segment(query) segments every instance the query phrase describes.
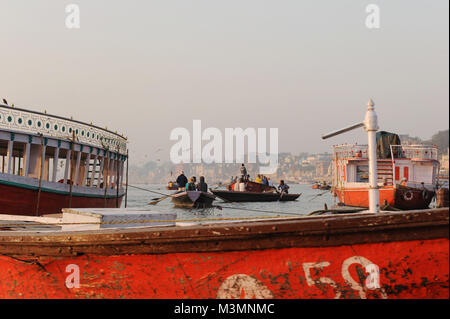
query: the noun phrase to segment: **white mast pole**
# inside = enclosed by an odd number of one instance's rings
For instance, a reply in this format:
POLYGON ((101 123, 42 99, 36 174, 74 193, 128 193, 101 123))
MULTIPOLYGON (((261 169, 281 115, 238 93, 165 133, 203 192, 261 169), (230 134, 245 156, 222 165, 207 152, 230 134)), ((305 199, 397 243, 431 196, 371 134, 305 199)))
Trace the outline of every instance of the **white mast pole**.
POLYGON ((375 103, 371 100, 369 100, 368 105, 368 110, 365 117, 364 123, 365 129, 368 133, 368 146, 369 168, 369 209, 370 213, 379 213, 379 193, 377 181, 378 178, 377 173, 377 161, 376 138, 376 133, 378 129, 377 116, 374 107, 375 103))

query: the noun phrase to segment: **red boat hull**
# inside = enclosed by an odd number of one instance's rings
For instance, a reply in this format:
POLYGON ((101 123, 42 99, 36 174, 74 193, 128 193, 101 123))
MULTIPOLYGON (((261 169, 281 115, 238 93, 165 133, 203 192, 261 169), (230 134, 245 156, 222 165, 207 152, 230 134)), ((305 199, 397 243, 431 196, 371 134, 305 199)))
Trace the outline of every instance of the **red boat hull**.
POLYGON ((149 254, 104 256, 92 255, 64 258, 43 258, 36 262, 28 262, 5 256, 0 256, 0 298, 189 298, 444 298, 449 299, 449 243, 448 239, 421 240, 326 247, 293 248, 246 251, 196 253, 149 254), (379 288, 368 289, 368 269, 378 269, 380 274, 371 273, 372 282, 379 282, 379 288))
MULTIPOLYGON (((431 201, 434 195, 434 192, 420 189, 399 186, 395 188, 392 186, 386 186, 379 189, 379 202, 380 206, 387 204, 392 207, 406 210, 423 209, 428 208, 431 201)), ((346 206, 361 207, 369 207, 368 188, 345 188, 335 190, 336 195, 340 202, 345 204, 346 206)))
MULTIPOLYGON (((359 207, 369 207, 368 192, 368 188, 346 188, 340 189, 340 188, 335 190, 336 195, 340 202, 348 206, 359 207)), ((395 205, 395 190, 392 186, 388 186, 379 189, 379 196, 380 200, 379 202, 381 206, 386 201, 388 205, 393 206, 395 205)))
MULTIPOLYGON (((36 216, 36 210, 38 198, 38 191, 36 190, 0 184, 0 214, 36 216)), ((39 211, 38 215, 51 214, 60 213, 62 208, 66 208, 69 207, 69 195, 42 191, 40 195, 39 211)), ((77 196, 76 195, 72 197, 72 202, 71 207, 76 208, 115 208, 117 204, 116 197, 108 197, 110 198, 99 197, 77 196)), ((123 196, 119 196, 118 200, 119 208, 121 204, 123 196)))

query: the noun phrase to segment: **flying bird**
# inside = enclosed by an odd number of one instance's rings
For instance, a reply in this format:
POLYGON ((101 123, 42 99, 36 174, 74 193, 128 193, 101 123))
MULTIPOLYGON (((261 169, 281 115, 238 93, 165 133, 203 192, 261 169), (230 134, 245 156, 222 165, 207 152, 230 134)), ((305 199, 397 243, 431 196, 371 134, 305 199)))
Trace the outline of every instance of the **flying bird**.
POLYGON ((8 104, 7 100, 3 98, 3 102, 5 105, 9 105, 8 104))

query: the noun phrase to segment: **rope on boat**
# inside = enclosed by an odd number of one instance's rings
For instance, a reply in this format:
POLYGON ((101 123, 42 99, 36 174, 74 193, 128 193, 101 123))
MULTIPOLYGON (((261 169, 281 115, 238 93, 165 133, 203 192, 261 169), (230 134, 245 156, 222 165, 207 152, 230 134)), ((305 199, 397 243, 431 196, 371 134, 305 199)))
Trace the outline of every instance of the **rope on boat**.
POLYGON ((225 206, 213 206, 220 209, 224 208, 244 211, 248 211, 262 213, 279 214, 283 214, 295 216, 305 216, 305 214, 300 214, 284 212, 269 211, 253 209, 246 208, 242 208, 225 206))
POLYGON ((221 218, 199 219, 192 219, 170 220, 148 220, 126 221, 117 221, 101 222, 97 222, 59 223, 44 224, 35 222, 26 223, 22 224, 0 224, 0 229, 4 227, 12 227, 35 226, 53 226, 76 225, 92 225, 115 224, 137 224, 150 223, 187 222, 193 222, 216 221, 222 221, 245 220, 268 219, 273 219, 290 218, 285 216, 258 216, 256 217, 250 217, 228 218, 221 218))
POLYGON ((127 185, 127 186, 137 189, 148 192, 164 196, 173 196, 170 194, 166 194, 154 191, 139 187, 128 184, 127 185))

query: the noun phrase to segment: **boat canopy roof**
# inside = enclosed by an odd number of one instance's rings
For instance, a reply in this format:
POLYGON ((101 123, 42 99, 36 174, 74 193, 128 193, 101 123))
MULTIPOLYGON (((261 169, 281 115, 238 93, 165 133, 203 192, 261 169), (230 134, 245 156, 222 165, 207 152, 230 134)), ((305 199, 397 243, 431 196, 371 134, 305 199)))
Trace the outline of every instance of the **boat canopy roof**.
POLYGON ((46 137, 50 137, 65 140, 72 139, 73 133, 77 137, 77 142, 94 146, 99 148, 117 151, 122 155, 126 155, 127 145, 127 139, 123 136, 119 134, 97 126, 79 121, 49 114, 12 107, 0 104, 0 130, 13 132, 28 133, 32 135, 41 134, 46 137))

